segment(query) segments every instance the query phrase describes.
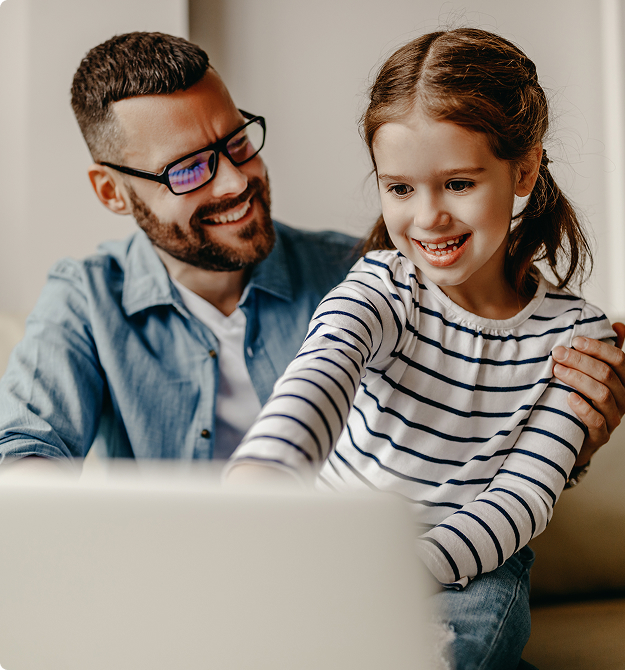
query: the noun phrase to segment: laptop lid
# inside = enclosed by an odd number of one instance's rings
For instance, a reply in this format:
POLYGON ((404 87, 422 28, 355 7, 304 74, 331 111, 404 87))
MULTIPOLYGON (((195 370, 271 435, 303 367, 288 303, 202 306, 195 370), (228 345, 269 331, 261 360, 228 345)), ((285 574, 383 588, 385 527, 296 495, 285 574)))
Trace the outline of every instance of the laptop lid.
POLYGON ((106 480, 67 483, 64 479, 29 481, 0 480, 0 665, 6 670, 160 670, 184 669, 263 670, 427 669, 427 638, 423 633, 423 588, 412 549, 413 524, 402 506, 381 496, 345 496, 294 492, 238 494, 222 492, 207 477, 161 473, 156 476, 109 476, 106 480))

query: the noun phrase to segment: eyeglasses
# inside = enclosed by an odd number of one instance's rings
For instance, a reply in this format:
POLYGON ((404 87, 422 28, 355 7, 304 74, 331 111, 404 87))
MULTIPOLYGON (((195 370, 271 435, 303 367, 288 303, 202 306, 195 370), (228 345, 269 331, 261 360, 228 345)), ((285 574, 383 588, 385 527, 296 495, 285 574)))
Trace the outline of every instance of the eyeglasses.
POLYGON ((165 166, 161 173, 156 173, 103 162, 98 163, 126 174, 165 184, 174 195, 182 195, 196 190, 206 185, 216 176, 219 154, 223 153, 233 165, 240 166, 254 158, 264 146, 266 127, 264 118, 238 110, 248 121, 231 133, 211 145, 180 158, 165 166))

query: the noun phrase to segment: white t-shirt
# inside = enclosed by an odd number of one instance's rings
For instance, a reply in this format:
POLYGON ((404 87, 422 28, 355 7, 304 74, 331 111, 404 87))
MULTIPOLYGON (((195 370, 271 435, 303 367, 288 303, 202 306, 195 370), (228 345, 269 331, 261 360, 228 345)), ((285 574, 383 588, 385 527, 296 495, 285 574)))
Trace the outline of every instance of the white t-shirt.
POLYGON ((227 459, 238 445, 260 411, 261 405, 253 385, 245 362, 244 347, 246 324, 246 316, 239 306, 228 317, 210 303, 172 278, 172 281, 178 290, 186 308, 212 331, 219 343, 218 365, 219 369, 219 384, 216 405, 216 420, 214 430, 214 459, 227 459))

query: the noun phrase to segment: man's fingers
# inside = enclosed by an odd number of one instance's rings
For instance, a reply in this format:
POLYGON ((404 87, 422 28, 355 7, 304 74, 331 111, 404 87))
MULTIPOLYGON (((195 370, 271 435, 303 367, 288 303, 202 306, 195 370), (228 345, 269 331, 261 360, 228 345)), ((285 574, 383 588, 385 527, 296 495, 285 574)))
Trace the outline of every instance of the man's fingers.
POLYGON ((575 463, 576 466, 581 466, 586 464, 592 457, 596 451, 608 441, 610 436, 606 422, 603 416, 577 394, 572 392, 568 397, 568 403, 572 410, 575 412, 588 428, 588 433, 584 441, 575 463))
POLYGON ((571 357, 572 365, 568 361, 557 361, 563 363, 570 367, 576 367, 582 371, 592 376, 599 381, 603 381, 602 378, 595 377, 592 373, 595 369, 603 371, 604 369, 599 362, 603 362, 612 368, 616 373, 621 381, 625 381, 625 355, 621 349, 608 343, 584 337, 575 337, 572 343, 575 350, 567 349, 568 352, 573 351, 580 355, 571 357), (580 361, 580 368, 574 363, 580 361), (598 365, 596 366, 592 365, 595 361, 598 365))
POLYGON ((617 335, 617 339, 616 346, 622 350, 625 339, 625 324, 620 322, 613 323, 613 329, 617 335))
POLYGON ((558 378, 568 383, 581 393, 589 397, 594 401, 603 402, 602 396, 607 393, 612 395, 621 413, 625 413, 625 355, 623 351, 611 345, 587 338, 574 338, 575 349, 571 349, 560 346, 554 348, 552 353, 555 361, 565 367, 580 374, 564 377, 564 373, 557 374, 558 378), (597 383, 604 386, 603 392, 598 388, 597 383))
MULTIPOLYGON (((600 381, 587 374, 586 370, 581 371, 574 367, 566 367, 560 364, 555 364, 553 372, 558 379, 577 390, 580 394, 590 399, 595 409, 607 421, 607 429, 611 433, 619 424, 624 411, 620 408, 625 408, 625 389, 610 367, 605 364, 594 361, 605 368, 598 376, 600 381)), ((573 409, 587 426, 593 428, 586 423, 585 416, 581 416, 574 407, 573 409)), ((584 367, 582 363, 576 362, 579 366, 584 367)))

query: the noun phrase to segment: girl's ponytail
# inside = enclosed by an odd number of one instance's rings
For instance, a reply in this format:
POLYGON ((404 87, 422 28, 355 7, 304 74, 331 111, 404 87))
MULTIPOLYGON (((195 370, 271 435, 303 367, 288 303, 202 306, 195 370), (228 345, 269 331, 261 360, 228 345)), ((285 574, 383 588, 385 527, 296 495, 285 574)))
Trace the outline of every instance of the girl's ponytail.
POLYGON ((525 208, 516 218, 521 219, 511 232, 508 245, 505 267, 506 277, 510 283, 520 295, 531 297, 535 289, 535 281, 531 272, 532 264, 537 261, 545 261, 556 279, 560 288, 564 288, 574 279, 581 283, 586 274, 587 261, 592 267, 592 259, 589 245, 582 225, 573 207, 556 183, 548 167, 549 161, 545 149, 543 151, 538 177, 525 208))

